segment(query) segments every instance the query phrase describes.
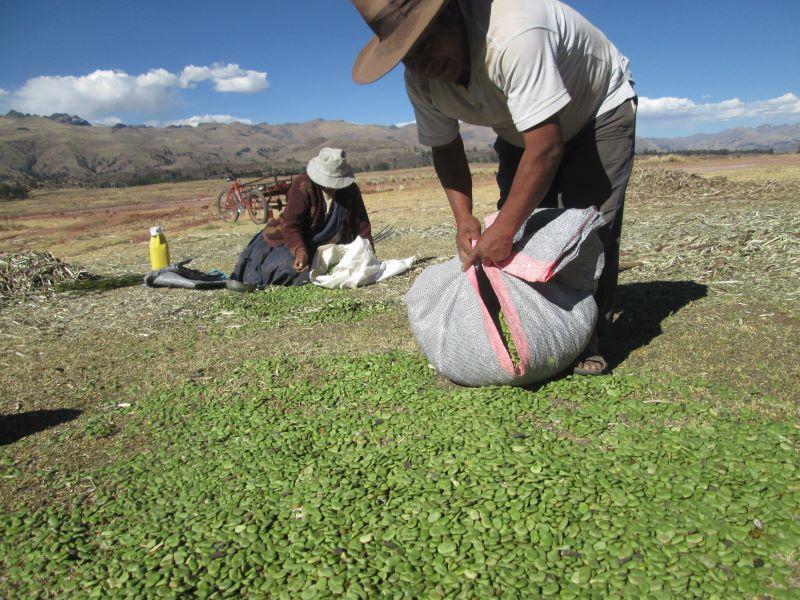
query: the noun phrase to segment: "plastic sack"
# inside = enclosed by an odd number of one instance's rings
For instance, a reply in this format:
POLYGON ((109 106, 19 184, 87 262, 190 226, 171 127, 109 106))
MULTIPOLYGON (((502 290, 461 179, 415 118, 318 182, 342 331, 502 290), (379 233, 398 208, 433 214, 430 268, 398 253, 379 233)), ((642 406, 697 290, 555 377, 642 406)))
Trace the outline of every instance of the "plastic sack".
MULTIPOLYGON (((599 310, 592 296, 604 265, 602 244, 596 232, 604 223, 596 208, 582 209, 540 209, 535 211, 516 235, 511 255, 499 264, 478 266, 462 272, 460 258, 425 268, 404 297, 412 333, 433 367, 455 383, 471 386, 498 385, 526 385, 552 377, 567 368, 587 345, 596 323, 599 310)), ((488 227, 496 217, 496 213, 485 220, 488 227)))
POLYGON ((355 288, 379 282, 407 271, 415 261, 414 257, 381 261, 376 256, 368 240, 358 236, 354 241, 348 244, 333 244, 320 247, 316 252, 310 268, 309 279, 315 285, 328 288, 355 288))

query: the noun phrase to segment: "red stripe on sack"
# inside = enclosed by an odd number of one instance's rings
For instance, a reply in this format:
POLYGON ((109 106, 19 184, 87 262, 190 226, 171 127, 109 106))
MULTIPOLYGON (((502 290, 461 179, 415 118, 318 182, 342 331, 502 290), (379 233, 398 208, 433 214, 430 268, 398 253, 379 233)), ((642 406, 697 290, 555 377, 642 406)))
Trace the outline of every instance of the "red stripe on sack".
MULTIPOLYGON (((520 376, 526 373, 531 358, 530 349, 525 331, 522 326, 520 317, 515 305, 511 300, 507 286, 503 280, 501 270, 495 267, 486 267, 485 271, 499 302, 507 321, 512 340, 515 345, 520 361, 514 368, 515 375, 520 376)), ((507 349, 503 343, 503 351, 511 363, 511 359, 507 349)))
POLYGON ((496 267, 509 274, 519 279, 529 282, 544 282, 551 278, 555 267, 556 263, 537 260, 521 253, 511 255, 507 258, 495 264, 496 267))

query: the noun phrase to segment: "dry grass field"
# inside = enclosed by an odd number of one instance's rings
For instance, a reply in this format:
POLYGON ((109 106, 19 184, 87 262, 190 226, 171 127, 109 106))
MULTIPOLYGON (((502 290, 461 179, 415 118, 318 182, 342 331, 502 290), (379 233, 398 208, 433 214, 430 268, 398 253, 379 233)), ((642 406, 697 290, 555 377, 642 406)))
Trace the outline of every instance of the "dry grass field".
POLYGON ((757 182, 791 180, 796 180, 798 166, 800 159, 797 154, 769 155, 745 155, 686 157, 678 155, 670 155, 646 157, 641 157, 639 161, 641 166, 661 166, 709 176, 724 176, 731 180, 757 182))
MULTIPOLYGON (((355 291, 275 290, 251 295, 145 288, 138 283, 148 266, 147 229, 158 222, 165 230, 173 259, 192 258, 194 268, 230 271, 241 249, 259 228, 243 217, 234 225, 216 221, 211 202, 225 182, 211 181, 124 189, 39 191, 30 200, 0 203, 0 252, 45 251, 100 278, 0 298, 0 504, 6 517, 0 550, 0 595, 8 597, 83 595, 236 595, 250 588, 281 597, 327 595, 374 596, 385 583, 429 596, 477 596, 515 589, 569 595, 600 594, 789 597, 798 591, 800 462, 800 156, 637 161, 626 206, 617 319, 609 351, 613 374, 589 380, 571 377, 531 391, 464 391, 428 373, 407 327, 401 297, 421 269, 454 253, 450 211, 431 169, 365 174, 360 179, 374 230, 390 225, 395 232, 376 247, 383 259, 416 255, 422 260, 409 274, 355 291), (448 472, 451 498, 464 498, 449 445, 432 447, 432 439, 460 439, 479 458, 494 447, 484 437, 513 427, 524 431, 505 459, 485 454, 497 472, 467 475, 509 496, 513 471, 530 443, 531 456, 563 456, 563 469, 547 461, 545 487, 571 486, 584 466, 612 474, 652 452, 649 464, 671 474, 634 493, 642 474, 619 475, 626 497, 582 491, 586 504, 537 514, 544 526, 525 530, 525 543, 543 551, 516 559, 528 569, 521 574, 491 548, 515 547, 501 525, 490 521, 476 539, 453 511, 457 500, 438 505, 430 474, 448 472), (382 435, 382 453, 403 437, 422 440, 414 457, 375 453, 360 474, 388 473, 432 506, 409 505, 391 528, 375 509, 372 488, 342 493, 356 515, 336 520, 335 534, 351 541, 332 542, 325 517, 303 533, 291 528, 313 513, 312 491, 354 475, 340 461, 361 459, 349 450, 323 462, 334 439, 354 439, 385 424, 396 429, 382 435), (422 509, 433 544, 431 556, 421 538, 403 538, 401 525, 422 509), (606 523, 610 505, 613 534, 597 534, 574 514, 596 514, 594 523, 606 523), (693 492, 667 503, 676 481, 691 475, 693 492), (211 533, 172 539, 174 525, 193 529, 206 522, 211 533), (261 509, 287 525, 263 537, 261 509), (288 471, 256 471, 274 459, 257 453, 268 446, 288 471), (584 429, 591 420, 603 423, 603 434, 584 429), (614 529, 615 513, 630 523, 614 529), (612 428, 623 444, 603 437, 612 428)), ((476 214, 491 213, 496 197, 492 165, 474 166, 476 214)), ((503 511, 499 492, 493 502, 457 510, 503 511)), ((534 514, 512 507, 510 527, 534 514)))

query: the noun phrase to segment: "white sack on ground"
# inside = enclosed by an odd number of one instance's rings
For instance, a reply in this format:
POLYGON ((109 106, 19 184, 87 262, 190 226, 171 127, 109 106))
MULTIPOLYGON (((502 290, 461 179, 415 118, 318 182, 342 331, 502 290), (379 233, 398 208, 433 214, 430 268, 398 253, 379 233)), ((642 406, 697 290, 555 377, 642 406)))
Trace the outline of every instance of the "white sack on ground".
POLYGON ((380 261, 375 254, 368 240, 359 237, 349 244, 326 245, 319 248, 314 256, 309 275, 310 281, 316 285, 328 288, 355 288, 379 282, 407 271, 415 261, 415 257, 380 261))
MULTIPOLYGON (((603 268, 603 247, 596 231, 604 223, 595 208, 581 209, 540 209, 535 211, 515 237, 511 256, 498 264, 470 268, 466 273, 462 272, 460 258, 426 268, 415 281, 405 297, 411 330, 426 357, 438 371, 456 383, 472 386, 495 385, 527 385, 558 374, 572 363, 587 344, 595 326, 598 310, 592 294, 603 268), (515 352, 509 352, 509 343, 503 330, 502 320, 506 321, 515 352)), ((496 215, 486 218, 488 226, 496 215)))

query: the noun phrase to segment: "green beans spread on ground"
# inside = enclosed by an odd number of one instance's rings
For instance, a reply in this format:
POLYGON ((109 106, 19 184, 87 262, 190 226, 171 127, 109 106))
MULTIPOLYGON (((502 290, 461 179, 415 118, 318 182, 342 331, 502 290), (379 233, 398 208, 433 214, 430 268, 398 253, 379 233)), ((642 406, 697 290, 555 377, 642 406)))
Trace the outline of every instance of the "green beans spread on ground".
POLYGON ((404 596, 408 597, 485 596, 638 597, 788 597, 796 593, 800 519, 800 430, 790 424, 770 422, 752 413, 730 414, 695 399, 692 387, 676 379, 670 386, 631 376, 562 379, 532 391, 510 388, 463 389, 441 382, 421 357, 395 352, 358 357, 323 358, 303 363, 290 359, 259 359, 208 385, 190 384, 142 399, 129 426, 158 431, 150 451, 129 456, 91 475, 62 482, 75 492, 72 504, 31 513, 23 510, 0 515, 0 588, 6 597, 88 597, 267 596, 287 598, 404 596), (642 402, 644 388, 656 402, 642 402))

